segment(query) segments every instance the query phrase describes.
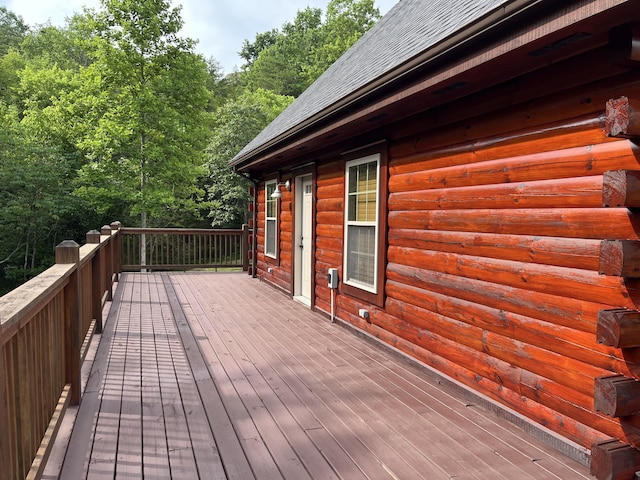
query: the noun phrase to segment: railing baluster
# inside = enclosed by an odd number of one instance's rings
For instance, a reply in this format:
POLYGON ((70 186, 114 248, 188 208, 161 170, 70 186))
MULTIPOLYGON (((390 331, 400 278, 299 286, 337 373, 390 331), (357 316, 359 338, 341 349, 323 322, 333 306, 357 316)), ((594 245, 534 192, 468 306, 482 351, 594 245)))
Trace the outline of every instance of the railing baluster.
POLYGON ((243 230, 177 229, 151 229, 129 228, 124 227, 119 230, 122 238, 121 264, 130 269, 137 270, 141 268, 139 256, 141 237, 146 235, 147 241, 147 264, 158 270, 186 270, 196 268, 220 268, 234 267, 246 270, 248 266, 248 258, 245 258, 245 245, 248 241, 248 233, 243 230))

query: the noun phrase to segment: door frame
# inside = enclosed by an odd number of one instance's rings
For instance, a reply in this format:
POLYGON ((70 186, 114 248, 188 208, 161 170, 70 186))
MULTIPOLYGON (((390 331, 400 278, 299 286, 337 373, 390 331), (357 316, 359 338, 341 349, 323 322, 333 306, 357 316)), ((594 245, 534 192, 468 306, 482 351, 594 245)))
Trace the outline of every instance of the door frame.
POLYGON ((314 256, 315 242, 315 181, 313 173, 309 172, 295 176, 294 224, 292 244, 293 252, 293 286, 292 290, 293 294, 293 298, 310 307, 313 307, 314 303, 315 278, 314 274, 315 254, 314 256), (308 266, 310 278, 310 291, 309 298, 302 296, 302 253, 299 247, 299 240, 302 234, 303 223, 303 213, 304 191, 303 187, 305 180, 311 183, 312 206, 311 204, 311 217, 309 220, 311 223, 311 238, 310 245, 311 253, 308 266))

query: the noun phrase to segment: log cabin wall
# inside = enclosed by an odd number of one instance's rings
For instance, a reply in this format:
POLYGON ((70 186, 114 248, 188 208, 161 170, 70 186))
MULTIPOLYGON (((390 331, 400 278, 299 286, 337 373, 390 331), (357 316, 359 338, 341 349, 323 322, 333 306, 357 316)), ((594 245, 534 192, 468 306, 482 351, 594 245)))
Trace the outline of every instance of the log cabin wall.
MULTIPOLYGON (((640 149, 633 139, 606 136, 605 107, 609 99, 640 99, 639 71, 610 62, 601 48, 498 85, 352 137, 352 141, 318 153, 315 162, 315 273, 314 308, 329 314, 331 295, 326 285, 327 269, 343 265, 345 162, 340 153, 384 139, 388 140, 387 258, 384 307, 374 306, 337 290, 336 316, 479 392, 588 449, 601 443, 596 464, 607 470, 622 444, 640 448, 639 398, 640 360, 639 231, 640 149), (369 311, 369 320, 357 316, 361 307, 369 311)), ((279 256, 275 261, 264 256, 264 183, 258 195, 258 275, 292 295, 293 192, 283 191, 279 214, 279 256)), ((279 169, 281 181, 292 177, 285 164, 279 169)), ((639 453, 635 450, 621 459, 620 464, 639 453)))
MULTIPOLYGON (((638 219, 631 208, 603 205, 607 171, 640 170, 640 150, 628 139, 607 138, 602 128, 606 99, 623 93, 640 97, 640 83, 629 82, 620 87, 606 81, 597 92, 592 88, 551 96, 434 129, 419 131, 415 124, 428 124, 422 116, 395 126, 390 148, 386 290, 385 308, 378 308, 338 292, 336 315, 457 380, 585 447, 612 437, 640 447, 640 415, 616 417, 595 410, 594 393, 598 379, 613 375, 640 379, 640 358, 636 349, 613 348, 596 342, 599 314, 615 308, 638 309, 637 280, 602 273, 601 247, 605 240, 638 240, 638 219), (357 315, 361 307, 371 312, 368 322, 357 315), (416 131, 401 138, 402 133, 412 129, 416 131)), ((329 313, 331 292, 326 286, 326 273, 329 267, 342 267, 345 162, 336 157, 317 166, 316 199, 316 308, 329 313)))
MULTIPOLYGON (((607 85, 586 104, 576 93, 573 109, 557 104, 559 98, 571 103, 565 94, 535 101, 527 108, 509 108, 432 130, 418 131, 390 143, 387 256, 385 308, 379 308, 339 292, 336 298, 336 315, 449 376, 490 397, 586 448, 612 437, 640 448, 640 415, 634 414, 619 418, 595 410, 594 395, 597 379, 615 375, 640 379, 639 349, 617 348, 597 343, 596 334, 600 312, 621 308, 633 311, 639 308, 638 280, 600 273, 603 240, 638 240, 639 222, 631 208, 602 206, 608 171, 640 170, 640 149, 629 139, 608 138, 603 131, 605 100, 622 92, 640 98, 640 83, 617 88, 607 85), (529 118, 514 124, 527 126, 504 134, 500 126, 520 118, 529 118), (357 316, 360 307, 370 311, 369 322, 357 316)), ((343 268, 344 161, 337 155, 316 166, 315 307, 322 312, 330 312, 330 291, 326 286, 326 271, 331 267, 343 268)), ((258 271, 261 278, 291 295, 292 271, 293 188, 279 200, 278 259, 267 259, 264 254, 264 182, 259 188, 258 225, 258 271)), ((403 122, 395 132, 405 132, 412 122, 403 122)))
POLYGON ((294 187, 289 191, 282 189, 283 197, 277 201, 278 216, 277 227, 277 249, 276 258, 272 258, 265 255, 265 220, 266 216, 265 195, 265 184, 263 181, 258 188, 257 235, 257 274, 261 279, 270 283, 287 293, 292 293, 292 267, 293 208, 294 187))

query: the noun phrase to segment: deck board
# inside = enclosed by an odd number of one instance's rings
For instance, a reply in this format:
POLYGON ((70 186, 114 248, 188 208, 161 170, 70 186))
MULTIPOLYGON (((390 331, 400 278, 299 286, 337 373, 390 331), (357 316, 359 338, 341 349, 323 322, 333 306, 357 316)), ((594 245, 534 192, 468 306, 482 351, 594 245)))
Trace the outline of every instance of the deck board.
POLYGON ((150 273, 122 275, 98 350, 80 409, 60 478, 82 478, 265 479, 484 479, 577 480, 590 478, 587 468, 548 447, 509 422, 461 398, 416 367, 302 306, 268 285, 239 273, 150 273))
POLYGON ((202 409, 209 422, 194 425, 194 449, 198 458, 208 459, 210 464, 203 464, 200 470, 201 478, 214 479, 249 479, 253 477, 247 458, 233 427, 207 365, 203 355, 206 350, 207 344, 202 344, 202 351, 197 344, 206 338, 196 322, 191 328, 186 319, 185 312, 190 310, 190 306, 181 307, 177 300, 176 292, 167 276, 163 276, 163 282, 166 287, 167 295, 184 350, 187 354, 197 389, 190 392, 193 409, 202 409), (226 459, 226 465, 222 466, 221 457, 226 459), (208 436, 210 430, 213 434, 213 438, 208 436))

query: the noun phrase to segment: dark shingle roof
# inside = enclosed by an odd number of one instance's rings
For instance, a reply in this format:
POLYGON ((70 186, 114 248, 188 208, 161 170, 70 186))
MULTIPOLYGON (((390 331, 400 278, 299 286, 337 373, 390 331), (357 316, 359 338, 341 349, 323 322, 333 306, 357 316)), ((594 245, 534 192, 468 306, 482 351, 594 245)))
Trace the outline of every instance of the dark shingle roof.
POLYGON ((340 101, 365 88, 373 82, 396 69, 417 56, 433 48, 482 19, 500 10, 504 10, 507 4, 524 3, 511 0, 400 0, 384 17, 322 75, 279 116, 235 156, 230 165, 238 165, 264 147, 291 131, 295 131, 305 122, 315 116, 329 110, 340 101))

